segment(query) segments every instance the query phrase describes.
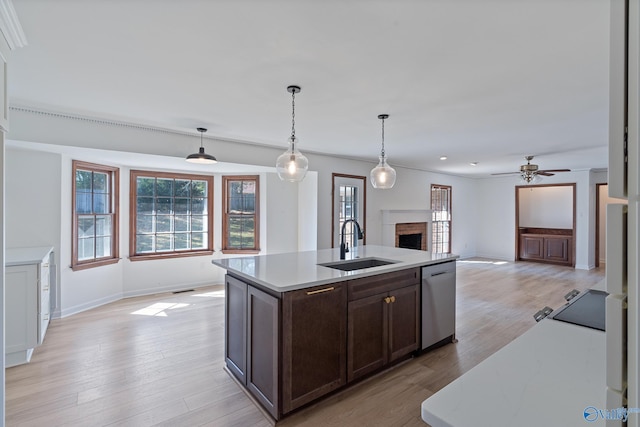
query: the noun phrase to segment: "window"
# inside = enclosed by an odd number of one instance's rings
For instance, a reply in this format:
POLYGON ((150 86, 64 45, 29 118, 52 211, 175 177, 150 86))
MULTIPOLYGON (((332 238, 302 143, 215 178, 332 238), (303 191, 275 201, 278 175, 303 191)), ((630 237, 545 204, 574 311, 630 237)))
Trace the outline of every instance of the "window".
POLYGON ((223 252, 228 253, 255 253, 259 251, 259 176, 223 176, 223 252))
POLYGON ((130 260, 138 260, 212 254, 213 250, 213 217, 212 213, 213 177, 209 176, 143 171, 131 171, 130 232, 130 260))
POLYGON ((452 199, 450 186, 432 184, 431 189, 432 230, 432 249, 433 253, 451 253, 451 225, 452 221, 451 210, 451 201, 452 199))
POLYGON ((115 263, 119 262, 118 247, 118 211, 119 169, 111 167, 73 160, 72 165, 73 182, 72 187, 73 222, 72 229, 72 269, 77 270, 115 263))
MULTIPOLYGON (((365 231, 366 205, 366 177, 333 173, 333 209, 332 222, 333 226, 332 239, 332 247, 339 247, 342 237, 341 233, 344 222, 348 219, 355 219, 361 226, 363 232, 365 231)), ((356 234, 356 229, 354 223, 348 223, 345 227, 345 242, 350 247, 357 246, 358 242, 356 234)))

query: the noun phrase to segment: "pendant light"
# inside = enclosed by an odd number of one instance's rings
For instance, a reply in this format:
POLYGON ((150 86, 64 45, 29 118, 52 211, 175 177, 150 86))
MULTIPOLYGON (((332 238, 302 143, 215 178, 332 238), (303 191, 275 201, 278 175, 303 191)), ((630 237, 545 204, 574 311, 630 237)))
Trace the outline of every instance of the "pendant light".
POLYGON ((201 138, 201 145, 198 153, 191 154, 186 157, 186 161, 193 163, 204 164, 214 164, 218 162, 215 157, 211 155, 205 153, 203 145, 203 134, 208 130, 205 128, 197 128, 197 131, 200 132, 201 138))
POLYGON ((281 180, 292 182, 298 182, 303 180, 308 170, 308 159, 298 151, 297 144, 298 141, 295 135, 295 94, 301 91, 300 86, 288 86, 287 91, 292 94, 292 128, 291 135, 289 139, 289 149, 277 158, 276 165, 277 174, 281 180))
POLYGON ((384 144, 384 120, 388 118, 389 114, 382 114, 377 117, 382 120, 382 144, 381 153, 379 157, 379 162, 377 166, 371 170, 370 175, 371 182, 374 188, 379 189, 389 189, 394 186, 396 178, 396 172, 392 167, 387 164, 386 160, 384 144))

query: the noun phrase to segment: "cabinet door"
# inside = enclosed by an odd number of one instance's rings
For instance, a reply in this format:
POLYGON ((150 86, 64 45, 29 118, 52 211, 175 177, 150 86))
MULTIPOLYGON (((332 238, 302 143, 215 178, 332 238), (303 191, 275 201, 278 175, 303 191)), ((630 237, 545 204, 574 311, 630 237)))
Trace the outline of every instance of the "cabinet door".
POLYGON ((5 334, 5 353, 11 353, 23 351, 34 348, 38 342, 38 285, 37 264, 7 267, 5 274, 5 322, 6 327, 5 334))
POLYGON ((543 237, 532 236, 522 235, 520 243, 520 259, 544 259, 544 241, 543 237))
POLYGON ((419 345, 420 318, 419 309, 419 285, 412 286, 399 289, 390 292, 390 298, 391 302, 388 304, 389 318, 389 332, 388 336, 389 348, 389 362, 396 360, 418 349, 419 345))
POLYGON ((346 384, 346 368, 347 288, 345 284, 333 284, 324 286, 285 293, 283 297, 283 413, 286 413, 346 384))
POLYGON ((348 307, 348 356, 347 379, 351 381, 381 368, 388 362, 388 305, 385 301, 387 294, 379 294, 349 302, 348 307))
POLYGON ((226 297, 225 306, 225 358, 227 367, 238 379, 242 384, 246 385, 247 331, 246 323, 247 315, 247 284, 228 275, 227 274, 225 282, 225 293, 226 297))
POLYGON ((545 260, 566 264, 571 262, 570 257, 570 246, 571 238, 564 236, 560 236, 556 237, 546 237, 544 242, 545 260))
POLYGON ((251 286, 247 286, 247 319, 248 324, 247 333, 247 388, 252 394, 276 420, 279 416, 279 399, 278 395, 279 387, 279 324, 279 299, 274 297, 251 286))

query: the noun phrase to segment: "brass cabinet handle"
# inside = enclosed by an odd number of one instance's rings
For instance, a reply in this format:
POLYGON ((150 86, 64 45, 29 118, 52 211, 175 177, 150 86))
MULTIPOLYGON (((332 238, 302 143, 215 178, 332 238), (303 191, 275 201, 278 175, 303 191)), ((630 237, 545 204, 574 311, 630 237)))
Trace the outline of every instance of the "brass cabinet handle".
POLYGON ((391 302, 394 303, 396 299, 395 296, 391 296, 390 299, 391 302))
POLYGON ((330 287, 326 288, 312 291, 307 291, 306 294, 308 295, 312 295, 327 292, 332 291, 336 288, 332 287, 330 287))
POLYGON ((389 297, 385 297, 384 300, 388 305, 391 301, 391 298, 389 297))

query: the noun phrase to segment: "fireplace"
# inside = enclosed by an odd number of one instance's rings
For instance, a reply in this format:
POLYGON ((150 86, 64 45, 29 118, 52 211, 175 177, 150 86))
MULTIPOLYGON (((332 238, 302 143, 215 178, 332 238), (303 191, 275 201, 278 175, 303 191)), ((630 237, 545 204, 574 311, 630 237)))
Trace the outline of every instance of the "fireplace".
MULTIPOLYGON (((427 251, 431 249, 431 231, 430 233, 432 211, 421 209, 396 209, 394 210, 382 210, 382 245, 393 247, 400 247, 400 236, 404 236, 414 234, 421 234, 419 249, 427 251)), ((415 237, 403 237, 403 240, 408 239, 415 239, 415 237)))
POLYGON ((395 246, 401 248, 414 249, 426 251, 427 249, 427 222, 418 222, 416 223, 399 223, 395 224, 395 246))
POLYGON ((400 248, 414 249, 418 250, 422 250, 422 233, 416 233, 414 234, 409 234, 399 235, 398 246, 400 248))

